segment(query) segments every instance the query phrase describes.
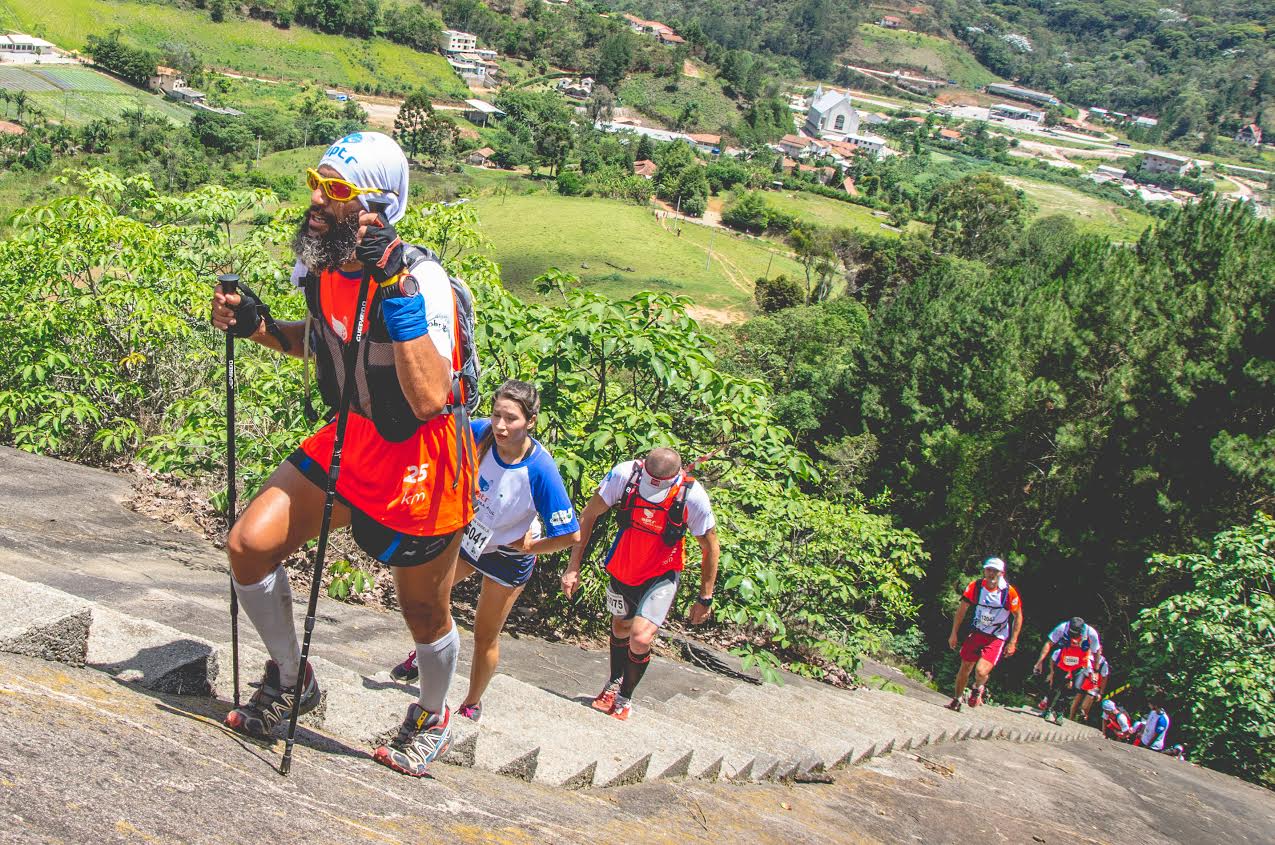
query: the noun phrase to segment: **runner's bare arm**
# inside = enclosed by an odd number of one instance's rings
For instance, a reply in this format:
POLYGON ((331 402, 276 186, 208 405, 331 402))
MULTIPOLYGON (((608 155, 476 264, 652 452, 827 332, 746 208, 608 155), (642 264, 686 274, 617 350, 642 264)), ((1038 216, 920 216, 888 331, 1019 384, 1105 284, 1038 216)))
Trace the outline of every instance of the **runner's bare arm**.
MULTIPOLYGON (((702 554, 701 567, 701 585, 699 596, 705 598, 712 598, 717 577, 720 554, 720 546, 715 528, 708 530, 705 534, 696 538, 700 545, 702 554)), ((692 606, 689 618, 690 623, 694 625, 700 625, 710 617, 710 608, 696 601, 692 606)))
POLYGON ((594 493, 586 507, 579 517, 579 540, 572 549, 568 565, 560 579, 564 593, 570 598, 579 584, 579 575, 584 553, 588 547, 592 532, 598 518, 610 508, 598 493, 594 493))
POLYGON ((957 649, 958 633, 961 625, 971 604, 963 594, 960 598, 957 609, 954 615, 953 623, 949 639, 949 647, 953 649, 957 649))
POLYGON ((1021 606, 1012 613, 1013 617, 1013 626, 1010 638, 1006 645, 1006 656, 1011 656, 1016 652, 1017 646, 1017 641, 1024 622, 1024 615, 1021 606))
POLYGON ((530 531, 524 539, 521 548, 524 553, 539 555, 549 554, 566 549, 579 543, 582 532, 578 530, 569 534, 552 537, 547 537, 536 539, 531 539, 530 531))
MULTIPOLYGON (((240 294, 223 294, 219 285, 214 287, 214 294, 211 307, 211 321, 214 327, 221 331, 227 331, 229 327, 235 323, 235 309, 241 302, 240 294)), ((298 358, 302 357, 304 322, 276 321, 277 326, 288 340, 291 348, 286 353, 298 358)), ((278 351, 284 351, 277 338, 267 331, 265 323, 263 319, 255 332, 249 339, 265 347, 278 351)))
POLYGON ((403 393, 417 418, 427 422, 442 412, 446 405, 451 388, 451 363, 442 356, 428 334, 407 341, 393 342, 395 366, 403 393))

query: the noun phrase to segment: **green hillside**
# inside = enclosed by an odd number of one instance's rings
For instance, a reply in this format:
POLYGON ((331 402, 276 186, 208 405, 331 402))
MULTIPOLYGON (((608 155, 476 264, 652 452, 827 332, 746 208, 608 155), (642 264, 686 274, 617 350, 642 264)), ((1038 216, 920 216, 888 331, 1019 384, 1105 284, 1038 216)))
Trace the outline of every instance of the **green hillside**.
MULTIPOLYGON (((82 124, 98 118, 117 120, 127 111, 140 107, 156 112, 178 122, 187 122, 193 113, 191 109, 183 107, 160 96, 144 92, 106 75, 85 67, 58 65, 35 67, 0 65, 0 88, 12 94, 21 91, 51 119, 74 124, 82 124)), ((8 105, 5 112, 11 115, 16 110, 16 106, 8 105)))
POLYGON ((906 68, 918 70, 945 79, 954 79, 960 87, 974 88, 998 81, 999 77, 980 64, 965 48, 947 40, 916 32, 889 30, 873 24, 860 24, 857 37, 843 57, 852 63, 859 62, 882 68, 906 68))
POLYGON ((423 88, 435 97, 466 97, 468 90, 440 55, 421 53, 383 39, 364 40, 325 34, 297 26, 284 30, 262 21, 232 18, 215 24, 205 13, 156 4, 102 0, 44 0, 38 3, 0 0, 0 24, 42 37, 68 50, 83 50, 88 35, 103 35, 116 26, 122 30, 127 41, 159 50, 178 45, 187 47, 208 67, 232 69, 243 74, 299 80, 310 79, 325 85, 352 87, 358 84, 379 84, 382 88, 403 91, 423 88))

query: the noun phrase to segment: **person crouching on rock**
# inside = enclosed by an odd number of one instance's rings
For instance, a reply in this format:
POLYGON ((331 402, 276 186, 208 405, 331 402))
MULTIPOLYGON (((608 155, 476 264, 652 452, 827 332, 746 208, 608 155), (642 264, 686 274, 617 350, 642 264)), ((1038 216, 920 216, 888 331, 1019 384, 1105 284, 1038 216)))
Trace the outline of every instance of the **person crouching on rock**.
MULTIPOLYGON (((530 434, 540 409, 540 396, 534 384, 509 379, 494 393, 491 418, 471 424, 479 453, 478 488, 475 497, 475 516, 465 531, 451 587, 478 571, 483 576, 474 625, 474 648, 469 689, 457 713, 478 722, 482 712, 481 700, 498 664, 500 634, 511 610, 533 573, 537 555, 548 554, 570 547, 580 539, 579 524, 558 468, 548 450, 530 434)), ((396 680, 415 680, 417 673, 415 651, 390 672, 396 680)))
MULTIPOLYGON (((308 175, 310 205, 292 245, 298 261, 292 278, 305 288, 312 325, 308 344, 316 356, 321 393, 334 406, 348 377, 343 366, 343 353, 354 332, 358 293, 364 271, 370 272, 377 291, 367 307, 368 329, 353 375, 354 393, 345 436, 332 527, 350 526, 356 543, 369 555, 392 568, 397 598, 419 654, 420 690, 394 738, 376 750, 374 759, 400 772, 423 777, 430 762, 445 752, 450 742, 449 712, 444 699, 457 662, 459 641, 450 610, 451 580, 465 527, 472 517, 473 467, 456 457, 460 445, 472 450, 471 434, 451 392, 457 361, 454 297, 447 272, 428 255, 404 267, 404 247, 392 226, 403 216, 408 195, 408 161, 395 141, 379 132, 353 133, 334 143, 308 175), (383 195, 392 200, 384 216, 368 211, 365 194, 383 195)), ((329 422, 312 435, 278 467, 235 523, 227 544, 237 598, 269 651, 262 683, 247 704, 227 714, 226 726, 251 735, 268 735, 289 713, 300 660, 289 581, 281 561, 319 534, 336 423, 329 422)), ((305 322, 280 323, 276 333, 267 332, 253 299, 217 289, 212 305, 212 325, 273 349, 302 356, 305 322)), ((301 713, 317 707, 321 693, 310 663, 301 690, 301 713)))
POLYGON ((617 511, 617 536, 605 562, 610 581, 606 592, 607 607, 612 616, 609 677, 601 693, 592 701, 592 707, 623 721, 630 717, 632 696, 649 663, 651 646, 675 599, 684 562, 684 537, 687 530, 698 540, 702 553, 700 593, 690 613, 690 624, 699 625, 708 619, 716 580, 720 551, 709 497, 701 484, 683 471, 680 456, 670 448, 656 448, 644 459, 617 464, 604 478, 580 517, 581 541, 574 548, 560 583, 569 598, 579 586, 582 561, 598 518, 614 507, 617 511))

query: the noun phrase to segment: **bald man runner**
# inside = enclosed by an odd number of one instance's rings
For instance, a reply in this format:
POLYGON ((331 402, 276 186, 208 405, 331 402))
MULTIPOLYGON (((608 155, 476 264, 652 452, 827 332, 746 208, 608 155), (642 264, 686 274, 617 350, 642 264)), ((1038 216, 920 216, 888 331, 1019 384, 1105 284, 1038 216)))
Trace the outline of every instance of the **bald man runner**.
MULTIPOLYGON (((264 321, 260 303, 250 294, 214 293, 212 325, 268 348, 300 357, 307 344, 315 355, 321 391, 328 404, 336 404, 347 376, 341 362, 356 323, 357 296, 365 270, 377 287, 365 310, 369 326, 358 362, 331 527, 349 526, 359 548, 391 569, 402 614, 415 644, 421 687, 395 737, 375 751, 374 759, 398 771, 419 778, 450 743, 450 713, 444 700, 457 662, 459 641, 450 610, 450 587, 464 528, 473 516, 473 467, 456 459, 458 438, 472 450, 472 437, 452 391, 453 375, 459 369, 453 293, 447 273, 436 260, 408 255, 393 226, 404 214, 408 193, 408 163, 397 142, 378 132, 348 134, 328 148, 315 169, 306 172, 311 202, 291 245, 297 260, 292 279, 305 289, 311 319, 309 343, 303 343, 306 323, 264 321), (368 210, 367 195, 387 197, 391 202, 384 216, 368 210)), ((330 418, 279 466, 236 521, 227 543, 235 593, 270 654, 261 683, 249 702, 226 715, 226 726, 253 736, 267 736, 290 714, 301 657, 288 575, 281 562, 319 533, 336 424, 330 418)), ((321 697, 311 662, 300 688, 300 713, 315 709, 321 697)))
POLYGON ((617 509, 617 536, 606 558, 608 609, 612 615, 609 677, 602 691, 591 703, 595 709, 624 721, 630 716, 633 693, 649 665, 651 647, 674 602, 684 564, 684 536, 688 530, 699 543, 702 556, 700 589, 690 614, 690 624, 699 625, 708 619, 716 580, 720 553, 710 500, 702 485, 684 471, 680 457, 673 449, 656 448, 645 459, 619 463, 606 475, 580 517, 581 541, 574 547, 561 583, 566 596, 571 597, 579 585, 582 560, 598 518, 611 509, 617 509))

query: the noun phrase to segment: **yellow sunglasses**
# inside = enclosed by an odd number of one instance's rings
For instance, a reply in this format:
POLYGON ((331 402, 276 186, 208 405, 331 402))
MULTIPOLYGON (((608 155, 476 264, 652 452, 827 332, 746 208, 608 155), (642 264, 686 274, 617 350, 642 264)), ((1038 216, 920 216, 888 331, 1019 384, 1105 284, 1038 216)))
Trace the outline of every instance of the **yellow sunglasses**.
POLYGON ((397 196, 396 191, 374 187, 361 187, 342 179, 333 177, 324 177, 316 169, 306 169, 307 185, 311 191, 321 187, 325 195, 330 199, 341 202, 349 201, 365 193, 385 193, 397 196))

